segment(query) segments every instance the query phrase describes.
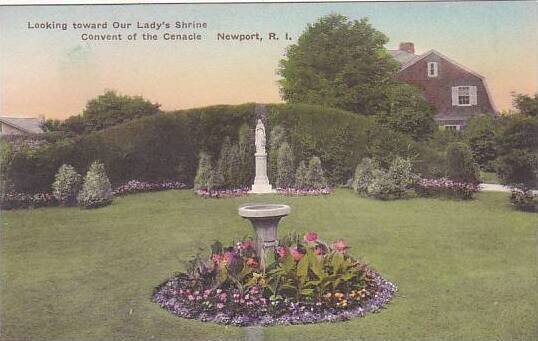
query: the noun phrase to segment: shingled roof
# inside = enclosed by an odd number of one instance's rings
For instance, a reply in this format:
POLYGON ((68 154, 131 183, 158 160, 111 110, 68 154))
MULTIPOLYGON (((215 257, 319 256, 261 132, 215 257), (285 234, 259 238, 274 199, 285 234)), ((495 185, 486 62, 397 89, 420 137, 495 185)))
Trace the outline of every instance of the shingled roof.
POLYGON ((18 129, 27 133, 36 134, 44 132, 41 127, 42 122, 42 118, 32 117, 23 118, 21 117, 10 117, 0 116, 0 121, 8 125, 18 129))
POLYGON ((389 54, 395 59, 399 62, 402 67, 405 65, 412 63, 416 59, 420 58, 422 56, 414 54, 401 50, 388 50, 389 54))

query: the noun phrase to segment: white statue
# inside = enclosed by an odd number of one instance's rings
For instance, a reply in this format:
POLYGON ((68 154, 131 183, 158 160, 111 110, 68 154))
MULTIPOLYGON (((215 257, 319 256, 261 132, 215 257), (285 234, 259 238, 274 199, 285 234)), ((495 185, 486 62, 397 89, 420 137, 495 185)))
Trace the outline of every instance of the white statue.
POLYGON ((259 119, 258 119, 256 127, 255 135, 255 139, 256 153, 259 154, 265 154, 266 139, 265 134, 265 129, 263 124, 261 120, 259 119))

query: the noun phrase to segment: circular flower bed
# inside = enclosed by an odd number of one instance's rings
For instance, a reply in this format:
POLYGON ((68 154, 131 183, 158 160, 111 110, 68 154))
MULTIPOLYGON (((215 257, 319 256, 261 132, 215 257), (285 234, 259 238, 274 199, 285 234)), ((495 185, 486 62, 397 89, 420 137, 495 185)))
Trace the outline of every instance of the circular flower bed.
POLYGON ((223 247, 220 242, 213 243, 210 257, 197 256, 190 262, 187 271, 179 274, 157 287, 153 295, 153 301, 178 316, 223 324, 242 326, 288 324, 298 324, 340 321, 377 311, 389 302, 397 290, 396 286, 383 278, 371 268, 348 254, 348 246, 344 240, 337 240, 329 245, 319 240, 316 233, 310 231, 301 239, 296 234, 290 235, 280 241, 275 252, 267 252, 263 260, 256 256, 253 240, 241 241, 230 247, 223 247))

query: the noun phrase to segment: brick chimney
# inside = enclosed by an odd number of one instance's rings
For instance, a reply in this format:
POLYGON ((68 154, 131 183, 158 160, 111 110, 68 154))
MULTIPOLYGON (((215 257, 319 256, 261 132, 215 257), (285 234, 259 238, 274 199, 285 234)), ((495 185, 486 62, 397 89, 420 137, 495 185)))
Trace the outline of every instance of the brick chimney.
POLYGON ((399 50, 407 52, 411 54, 415 54, 415 50, 414 43, 412 42, 401 42, 399 45, 399 50))

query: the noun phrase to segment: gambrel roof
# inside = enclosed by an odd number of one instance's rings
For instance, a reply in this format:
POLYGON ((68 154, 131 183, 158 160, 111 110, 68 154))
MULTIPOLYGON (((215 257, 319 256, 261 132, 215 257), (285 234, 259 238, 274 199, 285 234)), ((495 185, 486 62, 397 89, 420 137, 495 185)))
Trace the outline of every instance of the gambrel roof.
POLYGON ((14 117, 10 117, 0 116, 0 122, 6 124, 24 132, 34 134, 42 133, 43 131, 41 127, 42 121, 40 118, 32 117, 28 118, 14 117))

